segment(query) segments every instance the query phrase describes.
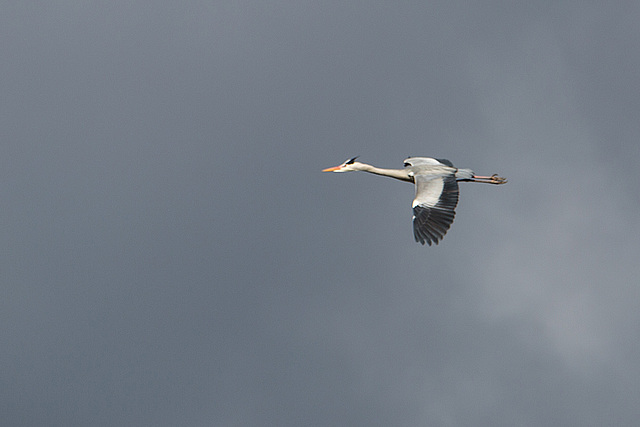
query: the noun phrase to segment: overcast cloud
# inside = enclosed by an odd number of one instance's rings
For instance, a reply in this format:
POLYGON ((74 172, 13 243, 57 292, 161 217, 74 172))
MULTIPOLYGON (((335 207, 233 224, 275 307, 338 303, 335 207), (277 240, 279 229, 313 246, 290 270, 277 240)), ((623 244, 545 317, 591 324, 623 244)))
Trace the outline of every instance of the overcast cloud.
POLYGON ((332 426, 633 426, 640 417, 640 295, 638 289, 640 242, 640 143, 640 2, 366 1, 61 1, 4 2, 0 19, 0 91, 2 240, 0 319, 0 417, 6 426, 332 426), (439 246, 423 247, 413 241, 411 227, 412 185, 365 174, 323 174, 319 171, 355 155, 376 166, 398 168, 408 155, 441 157, 482 174, 499 173, 510 180, 506 186, 462 185, 455 223, 439 246))

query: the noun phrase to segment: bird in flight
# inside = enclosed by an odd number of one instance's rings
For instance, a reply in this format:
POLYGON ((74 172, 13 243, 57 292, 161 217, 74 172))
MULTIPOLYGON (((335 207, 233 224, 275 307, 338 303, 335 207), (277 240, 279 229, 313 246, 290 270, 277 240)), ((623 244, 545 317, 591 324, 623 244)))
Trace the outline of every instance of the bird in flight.
POLYGON ((413 231, 415 240, 423 245, 438 244, 450 227, 454 219, 456 206, 458 202, 459 192, 458 181, 494 184, 505 184, 507 180, 495 174, 491 176, 478 176, 470 169, 458 169, 449 160, 424 157, 410 157, 404 160, 404 169, 384 169, 356 161, 356 156, 335 167, 324 169, 323 172, 339 172, 362 171, 415 183, 415 197, 412 204, 413 214, 413 231))

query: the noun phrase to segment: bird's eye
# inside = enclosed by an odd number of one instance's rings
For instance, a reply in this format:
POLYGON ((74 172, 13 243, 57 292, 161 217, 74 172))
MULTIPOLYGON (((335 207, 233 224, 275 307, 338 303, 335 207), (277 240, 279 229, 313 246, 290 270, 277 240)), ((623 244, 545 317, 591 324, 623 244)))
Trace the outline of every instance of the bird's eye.
POLYGON ((411 164, 407 162, 404 162, 403 166, 406 167, 412 166, 411 165, 411 164))

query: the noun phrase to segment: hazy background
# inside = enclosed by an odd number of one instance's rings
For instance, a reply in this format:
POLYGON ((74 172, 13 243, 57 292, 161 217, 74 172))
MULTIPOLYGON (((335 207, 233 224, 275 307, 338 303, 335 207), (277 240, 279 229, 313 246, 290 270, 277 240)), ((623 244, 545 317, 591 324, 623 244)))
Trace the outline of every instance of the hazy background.
POLYGON ((534 2, 477 1, 67 1, 3 1, 0 16, 0 179, 1 185, 0 416, 5 426, 541 426, 636 425, 640 414, 640 241, 640 142, 640 3, 587 1, 534 2), (407 155, 442 157, 482 174, 499 173, 510 180, 504 187, 463 184, 455 222, 440 246, 426 247, 414 243, 411 228, 412 185, 365 174, 323 174, 319 171, 355 155, 377 166, 399 168, 407 155))

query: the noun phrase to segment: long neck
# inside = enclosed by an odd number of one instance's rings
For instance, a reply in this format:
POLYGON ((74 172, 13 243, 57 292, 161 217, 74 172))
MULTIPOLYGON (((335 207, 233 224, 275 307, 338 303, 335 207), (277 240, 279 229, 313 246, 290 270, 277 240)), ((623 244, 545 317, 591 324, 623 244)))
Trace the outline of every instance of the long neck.
POLYGON ((370 173, 389 177, 408 182, 413 182, 412 176, 409 176, 408 171, 403 169, 386 169, 380 168, 367 164, 359 163, 358 170, 364 171, 370 173))

